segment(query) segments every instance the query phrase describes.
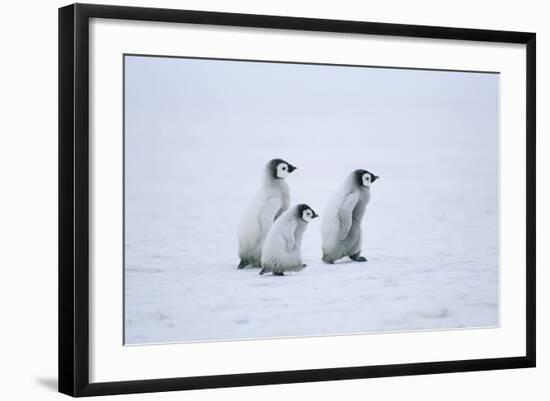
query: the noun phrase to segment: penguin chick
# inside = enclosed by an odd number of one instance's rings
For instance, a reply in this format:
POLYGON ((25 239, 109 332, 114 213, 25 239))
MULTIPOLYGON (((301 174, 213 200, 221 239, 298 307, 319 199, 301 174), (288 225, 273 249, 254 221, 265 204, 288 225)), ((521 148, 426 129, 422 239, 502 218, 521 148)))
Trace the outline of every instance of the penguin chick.
POLYGON ((370 187, 379 177, 365 170, 358 169, 352 172, 341 187, 327 205, 321 226, 323 261, 331 264, 343 257, 348 256, 351 260, 359 262, 367 262, 366 258, 361 255, 361 244, 362 230, 361 225, 366 206, 370 199, 370 187))
POLYGON ((263 247, 261 260, 262 264, 262 269, 259 274, 271 272, 275 275, 284 275, 285 272, 302 270, 305 266, 302 261, 301 248, 303 235, 309 222, 318 216, 311 207, 305 204, 298 204, 285 212, 274 224, 268 234, 263 247))
POLYGON ((264 169, 262 187, 244 214, 241 220, 238 233, 240 262, 237 268, 241 269, 247 266, 260 267, 261 263, 261 254, 263 245, 266 237, 270 229, 274 222, 282 213, 288 209, 290 200, 289 188, 285 178, 297 168, 288 162, 282 159, 273 159, 267 163, 264 169))

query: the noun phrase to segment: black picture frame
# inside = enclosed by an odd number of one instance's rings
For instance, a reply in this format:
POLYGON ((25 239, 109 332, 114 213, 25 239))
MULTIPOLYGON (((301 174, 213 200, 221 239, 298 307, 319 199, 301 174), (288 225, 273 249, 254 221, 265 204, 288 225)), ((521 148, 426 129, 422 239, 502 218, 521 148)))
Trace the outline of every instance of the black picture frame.
POLYGON ((74 4, 59 9, 59 282, 59 391, 72 396, 83 396, 196 389, 366 378, 534 367, 536 363, 536 257, 535 252, 536 238, 536 37, 534 33, 455 28, 274 16, 99 5, 74 4), (89 193, 89 102, 88 62, 89 58, 89 18, 99 18, 280 29, 476 41, 526 44, 526 203, 527 207, 526 222, 526 351, 524 356, 515 357, 371 366, 222 375, 113 382, 90 383, 89 378, 89 193))

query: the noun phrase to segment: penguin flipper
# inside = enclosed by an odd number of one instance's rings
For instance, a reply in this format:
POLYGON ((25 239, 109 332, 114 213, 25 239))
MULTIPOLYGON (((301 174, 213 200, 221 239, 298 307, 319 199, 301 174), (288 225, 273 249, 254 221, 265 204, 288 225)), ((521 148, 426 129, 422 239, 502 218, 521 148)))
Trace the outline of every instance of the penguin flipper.
POLYGON ((291 221, 285 228, 283 234, 286 244, 286 248, 287 252, 291 252, 294 248, 295 244, 295 232, 297 227, 297 223, 295 221, 291 221))
POLYGON ((353 210, 359 199, 359 195, 356 193, 349 193, 346 197, 339 210, 339 214, 340 230, 338 236, 339 240, 344 240, 349 233, 352 225, 353 210))

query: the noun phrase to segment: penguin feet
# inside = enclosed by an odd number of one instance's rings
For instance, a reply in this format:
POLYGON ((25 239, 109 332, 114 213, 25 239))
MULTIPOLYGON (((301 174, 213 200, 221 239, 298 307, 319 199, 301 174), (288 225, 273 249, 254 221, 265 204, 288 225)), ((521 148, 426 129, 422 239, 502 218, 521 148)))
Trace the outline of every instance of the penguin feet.
POLYGON ((335 262, 332 259, 327 256, 328 255, 323 254, 322 259, 322 261, 328 264, 332 264, 335 262))
POLYGON ((237 265, 237 269, 252 268, 260 268, 262 267, 260 262, 247 260, 240 260, 240 262, 238 266, 237 265))
POLYGON ((284 272, 273 272, 272 274, 275 276, 284 276, 284 272))
POLYGON ((359 252, 355 254, 349 256, 350 259, 356 262, 367 262, 367 258, 363 256, 361 256, 359 252))
POLYGON ((307 264, 303 263, 301 266, 301 268, 303 268, 307 267, 307 264))

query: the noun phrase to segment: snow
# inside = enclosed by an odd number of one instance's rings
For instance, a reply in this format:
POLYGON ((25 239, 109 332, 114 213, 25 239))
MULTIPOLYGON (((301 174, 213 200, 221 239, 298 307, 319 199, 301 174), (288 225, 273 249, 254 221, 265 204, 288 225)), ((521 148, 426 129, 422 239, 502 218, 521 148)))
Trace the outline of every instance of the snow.
POLYGON ((226 340, 399 331, 495 327, 499 325, 498 145, 498 75, 466 73, 309 66, 132 57, 126 60, 125 337, 126 344, 226 340), (332 266, 321 262, 320 219, 310 223, 303 240, 304 270, 281 277, 258 274, 258 269, 237 270, 237 227, 241 215, 259 187, 264 163, 277 156, 299 167, 288 178, 292 203, 308 203, 322 218, 325 204, 353 168, 364 168, 382 177, 371 186, 371 200, 363 223, 365 264, 342 260, 332 266))

